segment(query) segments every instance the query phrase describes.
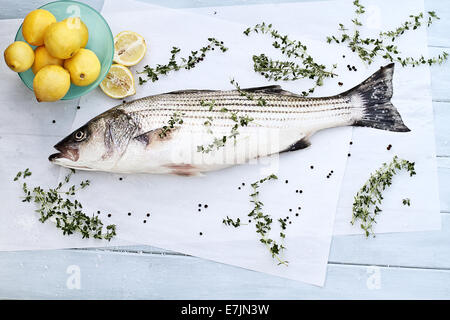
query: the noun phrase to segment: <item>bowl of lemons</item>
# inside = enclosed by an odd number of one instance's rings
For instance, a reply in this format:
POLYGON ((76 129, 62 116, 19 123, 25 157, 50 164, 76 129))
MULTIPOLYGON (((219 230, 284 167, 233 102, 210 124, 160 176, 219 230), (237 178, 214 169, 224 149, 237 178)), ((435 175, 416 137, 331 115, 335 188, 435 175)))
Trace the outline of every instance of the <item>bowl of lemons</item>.
POLYGON ((42 102, 75 99, 89 92, 99 85, 108 73, 113 61, 114 53, 114 40, 110 29, 106 21, 96 10, 85 4, 74 1, 58 1, 49 3, 29 13, 25 18, 16 35, 15 41, 4 52, 5 61, 12 70, 17 72, 26 86, 34 91, 37 101, 42 102))

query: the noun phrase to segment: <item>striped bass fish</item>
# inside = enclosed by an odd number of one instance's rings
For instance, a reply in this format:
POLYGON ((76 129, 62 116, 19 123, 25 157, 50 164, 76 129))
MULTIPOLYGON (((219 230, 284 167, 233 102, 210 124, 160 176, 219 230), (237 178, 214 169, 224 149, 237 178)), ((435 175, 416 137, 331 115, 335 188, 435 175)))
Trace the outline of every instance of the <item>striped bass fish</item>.
POLYGON ((55 145, 58 152, 48 157, 52 163, 73 169, 128 173, 155 173, 191 176, 245 162, 278 153, 302 149, 310 146, 309 137, 319 130, 342 126, 360 126, 398 132, 410 131, 404 124, 399 113, 390 101, 393 93, 392 78, 395 64, 389 64, 379 70, 356 87, 335 96, 316 98, 305 97, 283 90, 280 85, 229 91, 193 90, 179 91, 150 96, 119 105, 97 116, 55 145))

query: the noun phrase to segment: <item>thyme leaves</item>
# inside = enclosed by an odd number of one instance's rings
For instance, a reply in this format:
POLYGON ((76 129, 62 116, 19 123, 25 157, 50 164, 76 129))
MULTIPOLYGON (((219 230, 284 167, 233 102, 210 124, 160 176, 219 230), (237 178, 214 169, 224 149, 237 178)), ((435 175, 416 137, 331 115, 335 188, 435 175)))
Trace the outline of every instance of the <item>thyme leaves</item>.
POLYGON ((287 35, 282 35, 269 24, 263 22, 245 30, 244 34, 248 36, 253 33, 269 34, 274 40, 272 46, 280 51, 289 58, 294 58, 300 60, 301 64, 290 61, 286 61, 274 60, 266 56, 265 54, 253 55, 254 71, 265 77, 267 79, 277 81, 294 81, 300 79, 310 79, 315 80, 315 85, 307 91, 302 91, 303 97, 313 93, 317 86, 322 86, 325 79, 337 75, 332 71, 336 68, 336 64, 330 71, 325 70, 327 66, 317 63, 307 50, 307 46, 298 40, 290 40, 287 35))
MULTIPOLYGON (((355 224, 358 220, 361 222, 360 226, 365 232, 367 238, 370 234, 374 235, 373 230, 373 226, 376 221, 376 217, 382 210, 380 206, 382 202, 383 198, 382 192, 392 184, 393 176, 402 170, 406 170, 411 177, 416 174, 415 169, 415 163, 394 156, 394 157, 390 163, 383 163, 383 165, 371 175, 367 182, 363 185, 354 198, 352 210, 352 217, 351 224, 355 224)), ((403 205, 410 204, 409 199, 403 199, 403 205)))
POLYGON ((410 15, 408 20, 404 22, 394 30, 380 32, 377 38, 369 37, 365 38, 361 36, 360 27, 362 26, 361 17, 365 12, 365 8, 358 0, 354 0, 353 3, 356 8, 355 11, 356 16, 352 21, 354 28, 353 34, 349 34, 347 29, 341 22, 339 25, 340 36, 331 35, 327 37, 327 43, 347 44, 350 49, 358 55, 361 60, 370 65, 378 55, 389 62, 399 62, 403 67, 410 66, 414 67, 423 64, 433 65, 434 64, 442 64, 448 60, 448 52, 443 52, 435 57, 425 58, 423 55, 418 58, 408 57, 402 57, 399 49, 394 43, 396 39, 410 30, 415 30, 424 25, 430 27, 435 21, 440 19, 434 11, 428 11, 426 16, 422 12, 417 15, 410 15))
MULTIPOLYGON (((39 221, 43 223, 50 219, 56 222, 56 227, 62 230, 64 235, 70 235, 76 233, 81 233, 82 238, 87 238, 104 239, 110 241, 116 234, 116 225, 110 225, 105 226, 98 216, 94 216, 90 217, 84 213, 82 204, 77 199, 72 199, 76 194, 77 191, 84 189, 90 185, 90 180, 82 181, 78 186, 73 185, 64 190, 63 187, 67 185, 75 171, 71 170, 69 174, 65 176, 64 181, 59 183, 57 187, 45 190, 39 186, 33 187, 29 187, 26 182, 22 182, 22 190, 24 194, 22 202, 35 203, 37 206, 36 212, 40 215, 39 221)), ((18 181, 22 178, 24 179, 32 174, 27 168, 25 171, 17 173, 13 181, 18 181)))
MULTIPOLYGON (((262 209, 264 205, 260 199, 258 190, 263 183, 270 180, 277 180, 278 178, 276 175, 272 174, 258 181, 251 184, 252 190, 254 191, 250 195, 251 199, 250 202, 254 203, 254 207, 248 215, 250 217, 255 221, 256 225, 256 233, 260 235, 260 242, 264 244, 268 249, 271 253, 272 257, 277 259, 279 265, 288 265, 288 261, 283 260, 280 255, 286 248, 281 244, 270 238, 269 238, 268 234, 271 229, 271 227, 273 220, 270 215, 263 213, 262 209)), ((284 234, 280 236, 284 239, 284 234)))
MULTIPOLYGON (((281 258, 281 254, 287 247, 268 236, 272 228, 273 219, 270 215, 263 212, 262 210, 264 206, 263 202, 260 199, 260 194, 259 189, 264 182, 271 180, 277 180, 278 178, 276 175, 272 174, 251 184, 252 192, 250 195, 250 201, 254 206, 248 215, 255 223, 256 228, 256 232, 259 236, 259 241, 267 247, 272 257, 278 261, 278 265, 283 265, 288 266, 289 262, 281 258)), ((222 223, 228 226, 232 226, 236 228, 242 225, 240 218, 233 220, 227 216, 226 219, 223 219, 222 223)), ((281 239, 285 239, 285 233, 283 232, 286 228, 286 223, 283 219, 279 219, 281 229, 283 230, 280 234, 281 239)))
MULTIPOLYGON (((254 120, 254 119, 246 115, 241 116, 234 112, 228 110, 227 108, 223 107, 219 111, 224 113, 228 113, 229 117, 228 118, 234 122, 229 134, 221 137, 214 137, 212 142, 206 145, 201 145, 197 146, 197 152, 209 153, 215 150, 219 150, 220 148, 225 146, 226 142, 233 138, 236 144, 236 138, 240 133, 238 129, 241 127, 248 126, 248 124, 254 120)), ((213 122, 213 118, 208 116, 203 125, 208 128, 207 131, 209 134, 213 134, 211 127, 213 122)), ((208 107, 209 112, 213 110, 215 106, 215 100, 208 102, 201 100, 200 105, 208 107)))
POLYGON ((160 131, 159 133, 159 137, 162 138, 166 137, 171 131, 173 129, 174 129, 176 124, 180 124, 179 125, 183 124, 184 120, 180 117, 184 115, 184 113, 179 114, 181 113, 174 112, 168 121, 168 124, 163 126, 160 131))
POLYGON ((265 106, 267 105, 267 101, 261 96, 255 99, 255 98, 254 94, 251 93, 242 89, 241 88, 237 82, 233 79, 231 79, 230 82, 236 89, 239 93, 240 95, 245 97, 249 100, 253 101, 256 100, 259 107, 260 106, 265 106))
MULTIPOLYGON (((247 127, 254 119, 247 115, 240 115, 236 112, 230 111, 226 107, 222 107, 219 111, 223 113, 228 113, 228 118, 234 122, 233 126, 231 128, 230 133, 221 137, 214 137, 212 142, 206 145, 201 145, 197 146, 197 152, 208 153, 221 148, 225 146, 226 142, 233 138, 236 144, 236 137, 240 134, 239 129, 241 127, 247 127)), ((245 96, 248 100, 256 101, 258 106, 263 106, 267 105, 266 100, 262 97, 256 97, 251 93, 241 89, 238 83, 233 79, 230 82, 236 89, 240 94, 241 96, 245 96)), ((206 107, 211 111, 216 107, 215 100, 207 101, 202 100, 200 103, 201 106, 206 107)), ((208 128, 207 132, 210 134, 213 134, 212 128, 213 118, 208 116, 203 125, 208 128)))
POLYGON ((190 55, 186 58, 182 57, 178 59, 176 58, 181 51, 181 49, 177 47, 172 47, 171 56, 168 63, 164 65, 158 64, 153 68, 148 65, 144 66, 144 70, 136 73, 141 74, 145 74, 148 79, 143 79, 140 75, 139 80, 139 84, 142 85, 149 80, 153 82, 158 81, 161 75, 166 75, 172 71, 177 71, 183 69, 189 70, 195 67, 199 63, 204 60, 207 52, 212 51, 216 48, 223 52, 227 52, 228 48, 224 46, 223 40, 222 42, 214 38, 208 38, 208 44, 201 48, 195 51, 191 51, 190 55))

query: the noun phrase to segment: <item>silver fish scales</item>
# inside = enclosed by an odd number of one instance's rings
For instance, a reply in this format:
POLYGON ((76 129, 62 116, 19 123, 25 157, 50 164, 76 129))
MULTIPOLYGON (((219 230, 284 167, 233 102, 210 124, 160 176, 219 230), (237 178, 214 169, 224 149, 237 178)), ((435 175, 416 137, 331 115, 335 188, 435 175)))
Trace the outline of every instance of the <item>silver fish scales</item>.
POLYGON ((164 173, 184 175, 194 175, 204 172, 219 169, 276 153, 299 150, 310 146, 308 138, 317 131, 333 127, 353 125, 400 132, 409 132, 395 107, 390 102, 393 93, 392 80, 394 64, 382 68, 356 87, 336 96, 319 98, 305 98, 275 86, 226 91, 200 90, 186 90, 146 97, 115 107, 99 115, 58 143, 55 147, 60 152, 49 156, 50 161, 56 164, 77 169, 130 173, 164 173), (207 153, 198 151, 200 146, 211 145, 211 140, 224 137, 229 141, 219 147, 210 149, 207 153), (252 119, 239 126, 238 133, 230 136, 230 131, 242 118, 252 119))

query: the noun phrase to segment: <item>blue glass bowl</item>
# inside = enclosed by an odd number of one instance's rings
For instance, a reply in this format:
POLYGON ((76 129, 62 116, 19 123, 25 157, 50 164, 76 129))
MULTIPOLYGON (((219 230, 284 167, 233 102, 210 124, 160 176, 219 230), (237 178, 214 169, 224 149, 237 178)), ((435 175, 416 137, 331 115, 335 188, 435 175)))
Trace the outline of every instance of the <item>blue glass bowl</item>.
MULTIPOLYGON (((89 32, 89 39, 86 48, 92 50, 97 56, 101 64, 101 71, 99 77, 91 85, 82 87, 71 84, 69 91, 62 99, 67 100, 74 99, 86 94, 98 86, 107 74, 112 64, 114 52, 114 42, 112 33, 107 23, 99 12, 87 5, 76 1, 56 1, 44 5, 39 9, 44 9, 50 12, 56 17, 57 21, 61 21, 69 17, 80 17, 87 27, 89 32)), ((19 73, 20 78, 29 89, 33 90, 33 84, 34 74, 30 68, 29 70, 19 73)), ((15 41, 25 41, 22 34, 22 27, 21 25, 16 35, 15 41)), ((33 50, 36 47, 32 46, 33 50)))

